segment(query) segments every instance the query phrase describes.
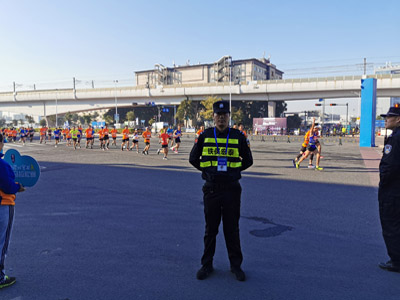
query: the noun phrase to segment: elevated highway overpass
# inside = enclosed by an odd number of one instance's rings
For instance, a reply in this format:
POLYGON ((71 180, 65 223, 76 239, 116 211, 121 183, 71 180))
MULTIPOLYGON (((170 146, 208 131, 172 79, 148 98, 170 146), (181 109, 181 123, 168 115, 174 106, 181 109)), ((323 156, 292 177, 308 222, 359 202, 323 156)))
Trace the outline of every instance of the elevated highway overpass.
MULTIPOLYGON (((141 86, 106 88, 33 90, 0 93, 0 111, 4 111, 39 116, 70 112, 87 111, 115 107, 117 101, 118 107, 131 106, 133 102, 139 105, 154 101, 156 105, 178 105, 183 99, 202 100, 208 96, 215 96, 227 100, 231 94, 232 101, 269 101, 273 110, 275 101, 310 100, 322 98, 356 98, 360 97, 361 82, 362 76, 345 76, 343 77, 332 77, 259 81, 238 84, 220 83, 171 85, 159 86, 141 86)), ((400 75, 371 75, 366 77, 377 79, 377 97, 400 97, 400 75)))

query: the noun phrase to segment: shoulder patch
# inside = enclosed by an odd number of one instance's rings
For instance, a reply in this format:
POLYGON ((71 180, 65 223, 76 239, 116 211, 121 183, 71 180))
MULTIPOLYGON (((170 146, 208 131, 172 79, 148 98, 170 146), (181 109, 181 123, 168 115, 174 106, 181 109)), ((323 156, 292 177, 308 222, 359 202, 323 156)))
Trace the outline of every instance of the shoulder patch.
POLYGON ((388 145, 390 144, 386 145, 385 144, 384 151, 385 154, 389 154, 390 153, 392 149, 392 145, 388 145))

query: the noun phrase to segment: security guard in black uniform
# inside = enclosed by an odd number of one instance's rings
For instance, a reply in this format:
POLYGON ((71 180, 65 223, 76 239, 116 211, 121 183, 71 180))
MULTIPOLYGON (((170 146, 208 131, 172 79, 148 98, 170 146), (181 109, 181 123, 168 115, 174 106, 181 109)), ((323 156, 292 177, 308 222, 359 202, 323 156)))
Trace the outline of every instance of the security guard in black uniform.
POLYGON ((380 179, 378 197, 380 218, 382 227, 382 231, 388 254, 390 258, 389 262, 379 264, 379 267, 386 270, 396 272, 400 272, 400 108, 398 104, 389 109, 388 113, 380 116, 385 117, 385 129, 392 129, 392 134, 386 139, 382 157, 379 168, 380 172, 380 179))
POLYGON ((222 216, 224 235, 232 272, 240 282, 245 280, 245 274, 241 268, 243 258, 240 245, 239 226, 241 195, 242 190, 239 181, 242 171, 250 167, 253 163, 252 155, 245 136, 238 130, 229 127, 229 101, 219 101, 214 103, 213 107, 215 127, 206 129, 199 137, 190 154, 189 162, 196 168, 202 172, 202 177, 205 181, 203 188, 204 210, 206 226, 204 240, 204 252, 201 261, 202 267, 197 273, 197 279, 201 280, 206 278, 213 270, 213 258, 216 246, 216 238, 222 216))

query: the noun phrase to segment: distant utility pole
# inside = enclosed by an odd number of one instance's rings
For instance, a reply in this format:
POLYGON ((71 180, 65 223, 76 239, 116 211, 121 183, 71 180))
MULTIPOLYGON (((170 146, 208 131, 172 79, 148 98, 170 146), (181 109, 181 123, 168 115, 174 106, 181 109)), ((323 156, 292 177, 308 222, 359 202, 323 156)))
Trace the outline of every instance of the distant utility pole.
POLYGON ((364 75, 366 75, 366 58, 364 58, 364 75))

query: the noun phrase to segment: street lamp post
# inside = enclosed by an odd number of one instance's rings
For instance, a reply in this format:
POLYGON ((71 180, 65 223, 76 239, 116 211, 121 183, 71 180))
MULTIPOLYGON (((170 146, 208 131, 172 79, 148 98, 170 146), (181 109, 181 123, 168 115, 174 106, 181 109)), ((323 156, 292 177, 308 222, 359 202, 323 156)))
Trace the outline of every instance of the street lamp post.
POLYGON ((232 58, 230 58, 229 61, 229 108, 230 112, 229 117, 230 115, 229 124, 231 126, 232 111, 231 98, 231 80, 232 82, 231 78, 232 64, 232 58))
POLYGON ((321 125, 321 129, 323 134, 324 124, 325 108, 325 99, 321 98, 318 100, 321 102, 322 100, 322 105, 321 103, 317 103, 316 102, 315 106, 322 106, 322 110, 321 125))
POLYGON ((56 124, 56 128, 58 128, 58 89, 56 89, 56 118, 55 122, 56 124))
POLYGON ((114 80, 115 90, 115 114, 114 119, 116 124, 117 123, 119 122, 119 118, 117 108, 117 86, 118 80, 114 80))

